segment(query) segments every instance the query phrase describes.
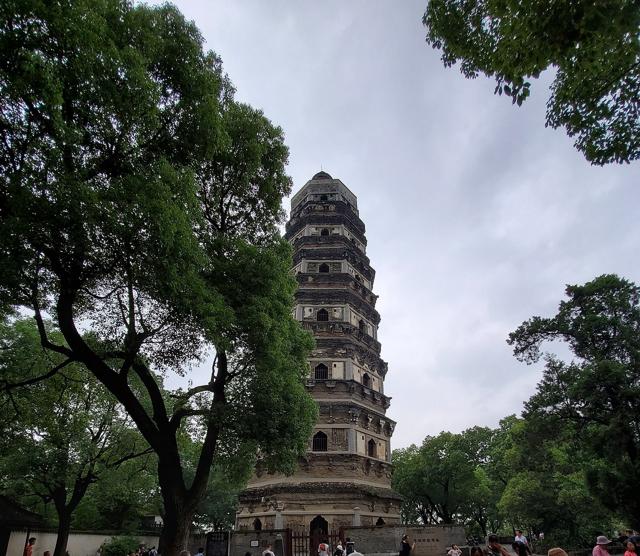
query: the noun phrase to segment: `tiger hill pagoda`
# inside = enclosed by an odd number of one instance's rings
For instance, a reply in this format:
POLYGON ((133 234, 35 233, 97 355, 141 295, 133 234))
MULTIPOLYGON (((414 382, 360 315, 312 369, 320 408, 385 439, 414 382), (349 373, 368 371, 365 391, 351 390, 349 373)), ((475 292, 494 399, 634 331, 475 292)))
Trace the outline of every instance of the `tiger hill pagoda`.
POLYGON ((294 248, 294 271, 299 285, 295 298, 295 318, 315 336, 316 346, 309 360, 308 390, 319 405, 319 416, 305 456, 300 458, 297 471, 292 475, 269 474, 258 465, 245 491, 241 493, 235 528, 254 530, 291 528, 326 534, 341 527, 400 524, 400 496, 391 489, 391 438, 396 424, 385 415, 391 401, 383 392, 387 363, 380 358, 381 346, 376 337, 380 316, 375 307, 377 296, 372 292, 375 273, 366 254, 365 226, 359 216, 356 197, 341 181, 322 171, 313 176, 293 198, 285 236, 294 248))

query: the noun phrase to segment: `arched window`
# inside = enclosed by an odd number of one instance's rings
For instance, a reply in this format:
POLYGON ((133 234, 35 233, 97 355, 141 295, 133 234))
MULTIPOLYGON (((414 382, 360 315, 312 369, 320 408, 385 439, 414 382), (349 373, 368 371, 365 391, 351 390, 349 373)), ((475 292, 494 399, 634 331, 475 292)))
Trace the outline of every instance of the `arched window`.
POLYGON ((253 523, 254 530, 257 531, 261 531, 262 529, 262 524, 260 520, 261 519, 256 518, 253 523))
POLYGON ((320 309, 317 313, 316 317, 318 322, 319 321, 327 321, 329 320, 329 316, 328 312, 324 309, 320 309))
POLYGON ((367 455, 370 457, 377 457, 377 446, 375 440, 371 439, 370 439, 367 444, 367 455))
POLYGON ((314 376, 316 380, 325 380, 329 378, 328 371, 328 367, 320 362, 315 368, 314 372, 314 376))
POLYGON ((320 431, 313 436, 312 451, 327 451, 327 435, 320 431))
POLYGON ((358 327, 360 331, 360 332, 365 333, 366 331, 366 326, 363 320, 359 320, 358 327))
POLYGON ((364 374, 362 377, 362 383, 365 387, 370 388, 371 386, 371 380, 370 376, 366 373, 364 373, 364 374))
POLYGON ((329 236, 330 234, 330 233, 329 229, 325 228, 324 227, 321 231, 320 235, 323 236, 329 236))
POLYGON ((330 269, 329 265, 325 263, 324 263, 319 266, 319 272, 322 273, 328 273, 330 269))
POLYGON ((380 516, 376 522, 376 526, 381 526, 385 525, 385 520, 381 517, 380 516))

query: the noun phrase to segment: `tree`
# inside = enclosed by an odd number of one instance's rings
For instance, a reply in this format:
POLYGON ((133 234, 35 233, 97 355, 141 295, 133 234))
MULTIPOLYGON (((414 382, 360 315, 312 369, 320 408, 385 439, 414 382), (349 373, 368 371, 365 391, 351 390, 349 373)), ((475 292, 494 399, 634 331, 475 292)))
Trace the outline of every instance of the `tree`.
POLYGON ((154 454, 148 454, 140 458, 125 462, 116 469, 112 469, 101 477, 99 481, 90 487, 74 513, 72 523, 74 529, 90 530, 139 531, 145 515, 162 515, 162 505, 156 473, 157 463, 154 454))
POLYGON ((530 79, 536 79, 546 70, 552 70, 555 74, 547 106, 546 125, 555 128, 564 127, 570 137, 575 137, 575 145, 592 164, 627 163, 640 157, 640 11, 636 0, 610 0, 599 2, 564 0, 560 1, 431 0, 422 19, 427 29, 427 43, 442 51, 442 61, 447 68, 460 61, 461 72, 468 78, 475 78, 481 73, 496 79, 495 93, 504 94, 519 105, 530 95, 531 86, 530 79))
POLYGON ((403 513, 406 518, 417 517, 423 524, 454 523, 459 521, 464 507, 470 505, 470 495, 477 487, 479 478, 475 473, 477 464, 484 458, 490 430, 476 427, 460 434, 442 432, 436 437, 426 437, 419 450, 415 445, 403 450, 395 450, 393 454, 394 470, 392 485, 405 499, 403 513))
MULTIPOLYGON (((37 381, 38 377, 63 360, 58 354, 51 355, 42 349, 35 322, 21 320, 0 326, 0 383, 15 383, 22 380, 23 387, 13 390, 5 390, 0 395, 1 433, 0 448, 0 474, 7 483, 4 488, 16 494, 39 497, 44 503, 53 502, 58 520, 58 530, 54 556, 60 556, 65 554, 73 514, 90 487, 121 465, 148 452, 148 447, 132 427, 129 418, 120 411, 117 403, 97 380, 77 364, 67 365, 46 381, 37 381)), ((48 326, 49 337, 59 339, 59 334, 48 326)))
POLYGON ((550 318, 535 317, 525 322, 509 336, 508 343, 514 346, 514 354, 521 360, 531 363, 539 360, 541 343, 550 340, 561 340, 568 344, 575 359, 569 363, 547 354, 543 376, 536 393, 525 405, 525 420, 549 431, 563 430, 575 448, 585 452, 583 468, 591 491, 606 506, 628 518, 634 528, 640 526, 640 503, 637 496, 637 485, 640 478, 640 423, 638 419, 640 408, 640 290, 636 285, 615 275, 603 275, 583 285, 571 285, 566 288, 567 300, 561 302, 557 314, 550 318))
POLYGON ((258 112, 236 102, 217 56, 203 51, 201 34, 173 6, 149 7, 120 0, 67 0, 53 4, 25 0, 0 7, 0 305, 33 313, 44 348, 65 358, 62 364, 81 363, 111 392, 155 453, 164 510, 161 553, 173 556, 185 547, 190 524, 205 491, 221 445, 261 456, 268 470, 291 471, 308 438, 317 410, 303 383, 312 339, 290 315, 296 283, 290 275, 291 250, 278 233, 281 197, 290 191, 291 182, 284 172, 288 154, 282 131, 258 112), (158 376, 170 372, 183 374, 209 354, 214 358, 208 380, 165 396, 158 376), (200 445, 192 481, 186 478, 179 438, 186 433, 200 445), (61 332, 65 343, 53 341, 43 323, 48 312, 61 332))

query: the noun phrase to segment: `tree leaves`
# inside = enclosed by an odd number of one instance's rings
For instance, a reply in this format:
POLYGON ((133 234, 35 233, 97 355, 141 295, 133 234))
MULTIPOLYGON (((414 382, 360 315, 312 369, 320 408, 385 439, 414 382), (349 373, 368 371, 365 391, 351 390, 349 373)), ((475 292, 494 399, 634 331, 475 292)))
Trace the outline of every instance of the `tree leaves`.
POLYGON ((570 137, 575 137, 575 145, 592 164, 627 163, 640 158, 640 119, 639 115, 640 91, 640 10, 635 0, 609 0, 601 2, 573 1, 552 2, 537 0, 514 2, 498 0, 431 0, 422 19, 427 31, 427 43, 442 51, 441 58, 447 68, 459 62, 462 74, 471 79, 481 73, 496 79, 495 93, 511 97, 512 103, 521 105, 530 94, 530 78, 536 79, 546 70, 555 71, 555 76, 547 106, 546 125, 556 128, 564 127, 570 137))
POLYGON ((571 285, 566 288, 567 300, 561 302, 557 314, 550 318, 535 317, 524 323, 509 337, 508 344, 513 345, 516 356, 528 362, 537 361, 541 355, 540 347, 543 341, 559 339, 567 343, 576 360, 566 362, 547 354, 543 377, 536 394, 526 403, 525 419, 539 427, 562 427, 570 441, 586 454, 582 467, 592 492, 605 505, 629 518, 633 526, 640 522, 640 510, 634 486, 640 477, 640 445, 638 441, 640 401, 640 303, 638 286, 614 275, 603 275, 583 285, 571 285))

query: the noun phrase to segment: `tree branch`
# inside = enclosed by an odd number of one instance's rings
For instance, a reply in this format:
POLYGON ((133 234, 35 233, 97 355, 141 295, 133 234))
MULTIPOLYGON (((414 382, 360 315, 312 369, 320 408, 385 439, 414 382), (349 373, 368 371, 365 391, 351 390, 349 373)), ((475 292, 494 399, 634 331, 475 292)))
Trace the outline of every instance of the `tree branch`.
POLYGON ((6 383, 0 390, 1 391, 9 391, 9 390, 37 383, 53 376, 69 364, 75 360, 73 359, 67 359, 62 363, 53 368, 45 374, 26 380, 16 383, 6 383))

